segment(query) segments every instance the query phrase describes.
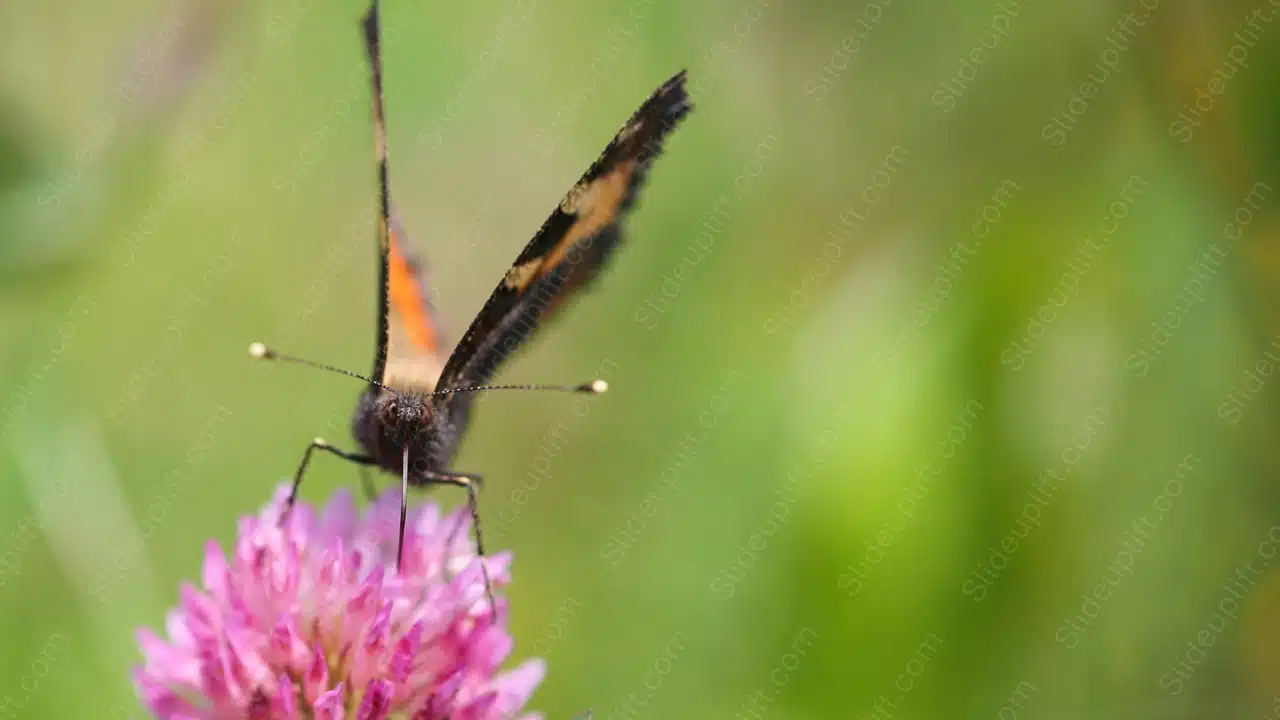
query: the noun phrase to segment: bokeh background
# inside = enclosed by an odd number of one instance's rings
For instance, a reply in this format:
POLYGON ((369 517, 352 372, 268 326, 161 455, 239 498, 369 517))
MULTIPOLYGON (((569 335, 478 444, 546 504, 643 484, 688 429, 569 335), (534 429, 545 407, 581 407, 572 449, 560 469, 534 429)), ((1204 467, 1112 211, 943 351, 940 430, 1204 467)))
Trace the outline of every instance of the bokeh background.
MULTIPOLYGON (((491 547, 516 550, 512 599, 516 657, 545 656, 550 672, 531 704, 556 719, 592 708, 600 718, 1280 718, 1280 613, 1277 406, 1280 164, 1280 9, 1263 2, 873 2, 505 0, 471 4, 386 0, 386 79, 394 194, 415 245, 428 256, 435 300, 455 338, 529 236, 638 103, 672 72, 688 66, 697 110, 669 143, 606 279, 503 370, 504 381, 576 382, 603 375, 613 390, 591 401, 546 394, 493 394, 482 401, 457 467, 487 475, 482 510, 491 547)), ((7 718, 141 717, 129 683, 136 626, 160 626, 182 580, 195 578, 205 541, 231 539, 236 517, 260 507, 315 434, 343 442, 358 383, 301 368, 252 364, 244 350, 254 340, 362 372, 370 362, 374 324, 373 177, 366 77, 355 0, 116 0, 109 3, 0 2, 0 708, 7 718)), ((345 463, 319 459, 303 493, 317 501, 357 480, 345 463)))

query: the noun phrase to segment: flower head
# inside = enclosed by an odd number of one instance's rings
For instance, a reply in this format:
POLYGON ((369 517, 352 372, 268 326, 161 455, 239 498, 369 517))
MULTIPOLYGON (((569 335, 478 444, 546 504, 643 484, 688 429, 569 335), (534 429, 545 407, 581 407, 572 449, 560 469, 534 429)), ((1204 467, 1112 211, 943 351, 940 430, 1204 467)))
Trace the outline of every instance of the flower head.
POLYGON ((496 672, 514 645, 505 628, 505 600, 492 609, 486 596, 481 563, 485 563, 495 587, 508 582, 509 553, 481 560, 471 549, 468 521, 459 511, 442 518, 436 505, 428 502, 409 512, 401 571, 395 569, 400 500, 398 487, 378 499, 361 518, 347 492, 339 493, 318 515, 300 501, 281 523, 288 486, 284 486, 257 517, 242 517, 233 551, 228 558, 212 540, 207 547, 201 588, 182 586, 180 605, 167 616, 167 641, 144 629, 138 633, 146 664, 134 671, 135 683, 144 704, 161 719, 356 720, 410 719, 493 720, 515 716, 542 678, 543 664, 534 659, 503 675, 496 672))

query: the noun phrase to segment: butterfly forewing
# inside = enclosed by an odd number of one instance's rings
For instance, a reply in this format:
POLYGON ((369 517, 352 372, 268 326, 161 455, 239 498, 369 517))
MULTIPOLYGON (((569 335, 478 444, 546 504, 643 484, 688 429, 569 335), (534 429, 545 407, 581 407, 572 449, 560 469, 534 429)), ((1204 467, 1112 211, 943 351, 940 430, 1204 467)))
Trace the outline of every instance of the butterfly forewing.
POLYGON ((379 272, 378 328, 373 377, 384 385, 408 391, 429 391, 435 388, 443 365, 443 357, 438 330, 430 303, 422 264, 409 245, 404 230, 391 211, 387 136, 382 88, 382 71, 378 6, 375 0, 363 22, 366 51, 371 64, 374 150, 377 165, 379 214, 377 223, 379 272))
POLYGON ((509 269, 453 351, 440 376, 441 388, 458 388, 487 382, 503 361, 546 320, 595 277, 621 239, 621 225, 665 139, 691 109, 683 70, 658 88, 623 127, 592 166, 572 188, 509 269))

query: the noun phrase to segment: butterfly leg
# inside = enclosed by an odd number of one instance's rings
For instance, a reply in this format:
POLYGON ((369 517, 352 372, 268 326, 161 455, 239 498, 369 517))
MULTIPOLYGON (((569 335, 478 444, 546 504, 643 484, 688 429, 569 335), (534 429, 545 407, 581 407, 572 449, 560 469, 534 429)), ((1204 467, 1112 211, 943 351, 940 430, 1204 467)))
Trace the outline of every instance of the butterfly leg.
POLYGON ((344 459, 362 466, 376 464, 376 460, 371 457, 356 453, 350 453, 332 446, 322 438, 315 438, 308 446, 302 458, 295 474, 293 482, 282 519, 286 518, 294 506, 302 479, 314 451, 318 449, 328 452, 344 459))
MULTIPOLYGON (((468 494, 468 509, 474 526, 477 552, 482 560, 481 567, 485 585, 486 595, 493 610, 497 611, 487 566, 482 562, 486 556, 478 509, 478 492, 483 483, 482 477, 476 474, 458 473, 446 473, 430 471, 420 471, 417 476, 415 484, 433 484, 452 485, 464 488, 468 494)), ((454 533, 450 534, 446 547, 451 547, 453 543, 454 533)))

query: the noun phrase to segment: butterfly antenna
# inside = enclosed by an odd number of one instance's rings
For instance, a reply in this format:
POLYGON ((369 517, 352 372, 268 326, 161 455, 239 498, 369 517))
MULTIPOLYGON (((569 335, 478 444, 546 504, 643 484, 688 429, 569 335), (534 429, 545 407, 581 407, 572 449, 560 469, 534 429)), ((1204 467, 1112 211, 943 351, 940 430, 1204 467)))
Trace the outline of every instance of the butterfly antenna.
POLYGON ((332 366, 289 355, 281 354, 256 341, 249 346, 249 354, 253 357, 259 359, 282 361, 328 371, 362 380, 372 385, 394 392, 396 390, 357 373, 332 366))
POLYGON ((480 392, 494 390, 523 390, 550 391, 593 394, 604 394, 608 389, 608 383, 602 379, 597 379, 590 382, 574 385, 528 384, 500 385, 481 385, 435 391, 425 394, 430 396, 469 392, 480 392))

